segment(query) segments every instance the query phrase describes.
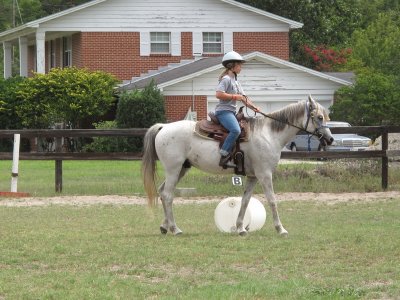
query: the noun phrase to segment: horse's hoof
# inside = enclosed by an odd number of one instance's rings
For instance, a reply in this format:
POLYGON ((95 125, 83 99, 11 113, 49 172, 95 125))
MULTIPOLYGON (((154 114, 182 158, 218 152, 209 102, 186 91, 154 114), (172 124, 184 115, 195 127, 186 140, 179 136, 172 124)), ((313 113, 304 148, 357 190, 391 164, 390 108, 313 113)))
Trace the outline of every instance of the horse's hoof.
POLYGON ((178 229, 179 230, 176 230, 172 233, 176 236, 181 235, 183 232, 182 231, 178 229))
POLYGON ((247 230, 242 230, 244 231, 240 231, 239 234, 241 236, 247 236, 248 232, 247 230))
POLYGON ((174 227, 170 228, 170 229, 173 235, 178 236, 176 235, 181 235, 183 232, 177 227, 174 227))
POLYGON ((168 230, 162 226, 160 226, 160 230, 161 234, 165 234, 163 235, 167 234, 168 230))
POLYGON ((286 238, 287 236, 288 238, 288 232, 286 230, 282 230, 279 234, 281 236, 286 238))

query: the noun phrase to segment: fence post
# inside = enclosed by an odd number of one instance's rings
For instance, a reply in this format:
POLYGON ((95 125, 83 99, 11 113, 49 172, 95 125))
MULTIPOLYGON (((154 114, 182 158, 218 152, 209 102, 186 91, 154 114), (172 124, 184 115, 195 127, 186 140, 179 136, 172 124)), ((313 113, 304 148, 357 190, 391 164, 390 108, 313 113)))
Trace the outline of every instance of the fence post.
POLYGON ((11 188, 11 192, 17 192, 18 174, 19 161, 20 143, 20 134, 14 134, 14 138, 13 155, 12 171, 11 188))
MULTIPOLYGON (((63 192, 62 191, 62 160, 55 160, 55 191, 59 193, 63 192)), ((55 140, 55 152, 62 152, 62 144, 63 138, 61 137, 56 137, 55 140)), ((55 129, 62 129, 62 124, 56 124, 55 129)))
POLYGON ((388 187, 388 171, 389 167, 388 160, 387 152, 388 148, 388 132, 387 128, 383 128, 382 137, 382 150, 384 151, 384 155, 382 158, 382 189, 386 190, 388 187))

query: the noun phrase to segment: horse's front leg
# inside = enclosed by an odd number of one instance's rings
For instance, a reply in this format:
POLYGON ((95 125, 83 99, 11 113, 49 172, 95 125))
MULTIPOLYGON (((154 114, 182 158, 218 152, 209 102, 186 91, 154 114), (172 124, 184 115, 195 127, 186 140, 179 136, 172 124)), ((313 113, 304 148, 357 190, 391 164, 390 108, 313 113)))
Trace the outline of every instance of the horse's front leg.
POLYGON ((280 220, 277 205, 273 188, 272 179, 272 173, 268 173, 261 179, 259 179, 262 185, 267 199, 272 212, 272 215, 275 228, 279 234, 283 236, 287 236, 288 234, 287 230, 284 228, 280 220))
POLYGON ((247 230, 244 226, 243 222, 245 213, 247 208, 254 189, 254 187, 257 181, 257 177, 249 177, 251 176, 247 177, 247 178, 245 191, 242 198, 240 211, 239 212, 236 224, 237 230, 238 233, 243 236, 247 234, 247 230))

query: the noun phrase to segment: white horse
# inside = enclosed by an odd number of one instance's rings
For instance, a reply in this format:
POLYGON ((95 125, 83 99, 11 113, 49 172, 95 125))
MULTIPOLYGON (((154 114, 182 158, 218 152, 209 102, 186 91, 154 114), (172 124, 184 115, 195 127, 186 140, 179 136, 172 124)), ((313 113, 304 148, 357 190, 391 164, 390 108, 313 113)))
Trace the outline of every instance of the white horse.
MULTIPOLYGON (((245 168, 247 179, 241 203, 241 208, 236 222, 237 232, 241 235, 245 235, 247 231, 243 223, 244 216, 255 185, 258 180, 262 186, 272 212, 274 225, 280 236, 289 234, 282 225, 279 216, 272 183, 272 175, 279 161, 281 152, 284 146, 296 135, 299 130, 305 130, 319 136, 321 142, 331 144, 333 140, 330 130, 325 126, 325 122, 329 119, 328 114, 324 108, 309 96, 308 100, 289 105, 282 109, 271 114, 249 119, 249 134, 247 142, 242 142, 240 146, 244 153, 245 168)), ((219 166, 219 142, 202 137, 194 132, 196 122, 183 120, 167 124, 156 124, 149 128, 144 138, 144 154, 142 160, 142 174, 149 205, 154 205, 157 197, 157 192, 155 184, 156 168, 156 160, 159 159, 165 171, 165 180, 161 185, 158 190, 163 206, 165 218, 160 227, 161 233, 166 234, 169 230, 175 235, 183 233, 175 223, 172 207, 175 187, 179 181, 192 166, 207 172, 218 174, 234 174, 234 169, 224 169, 219 166)))

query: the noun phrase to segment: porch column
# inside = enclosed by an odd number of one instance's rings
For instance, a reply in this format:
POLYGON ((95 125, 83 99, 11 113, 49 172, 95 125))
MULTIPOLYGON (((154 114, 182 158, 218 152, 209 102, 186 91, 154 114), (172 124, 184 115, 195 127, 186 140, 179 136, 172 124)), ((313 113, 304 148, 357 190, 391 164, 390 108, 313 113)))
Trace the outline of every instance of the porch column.
POLYGON ((12 46, 11 42, 3 42, 3 46, 4 64, 4 78, 8 78, 12 76, 12 46))
POLYGON ((27 38, 25 37, 20 37, 19 40, 19 50, 20 70, 20 76, 27 77, 28 75, 28 45, 27 38))
POLYGON ((36 35, 36 51, 37 73, 44 74, 45 74, 45 32, 37 32, 36 35))

